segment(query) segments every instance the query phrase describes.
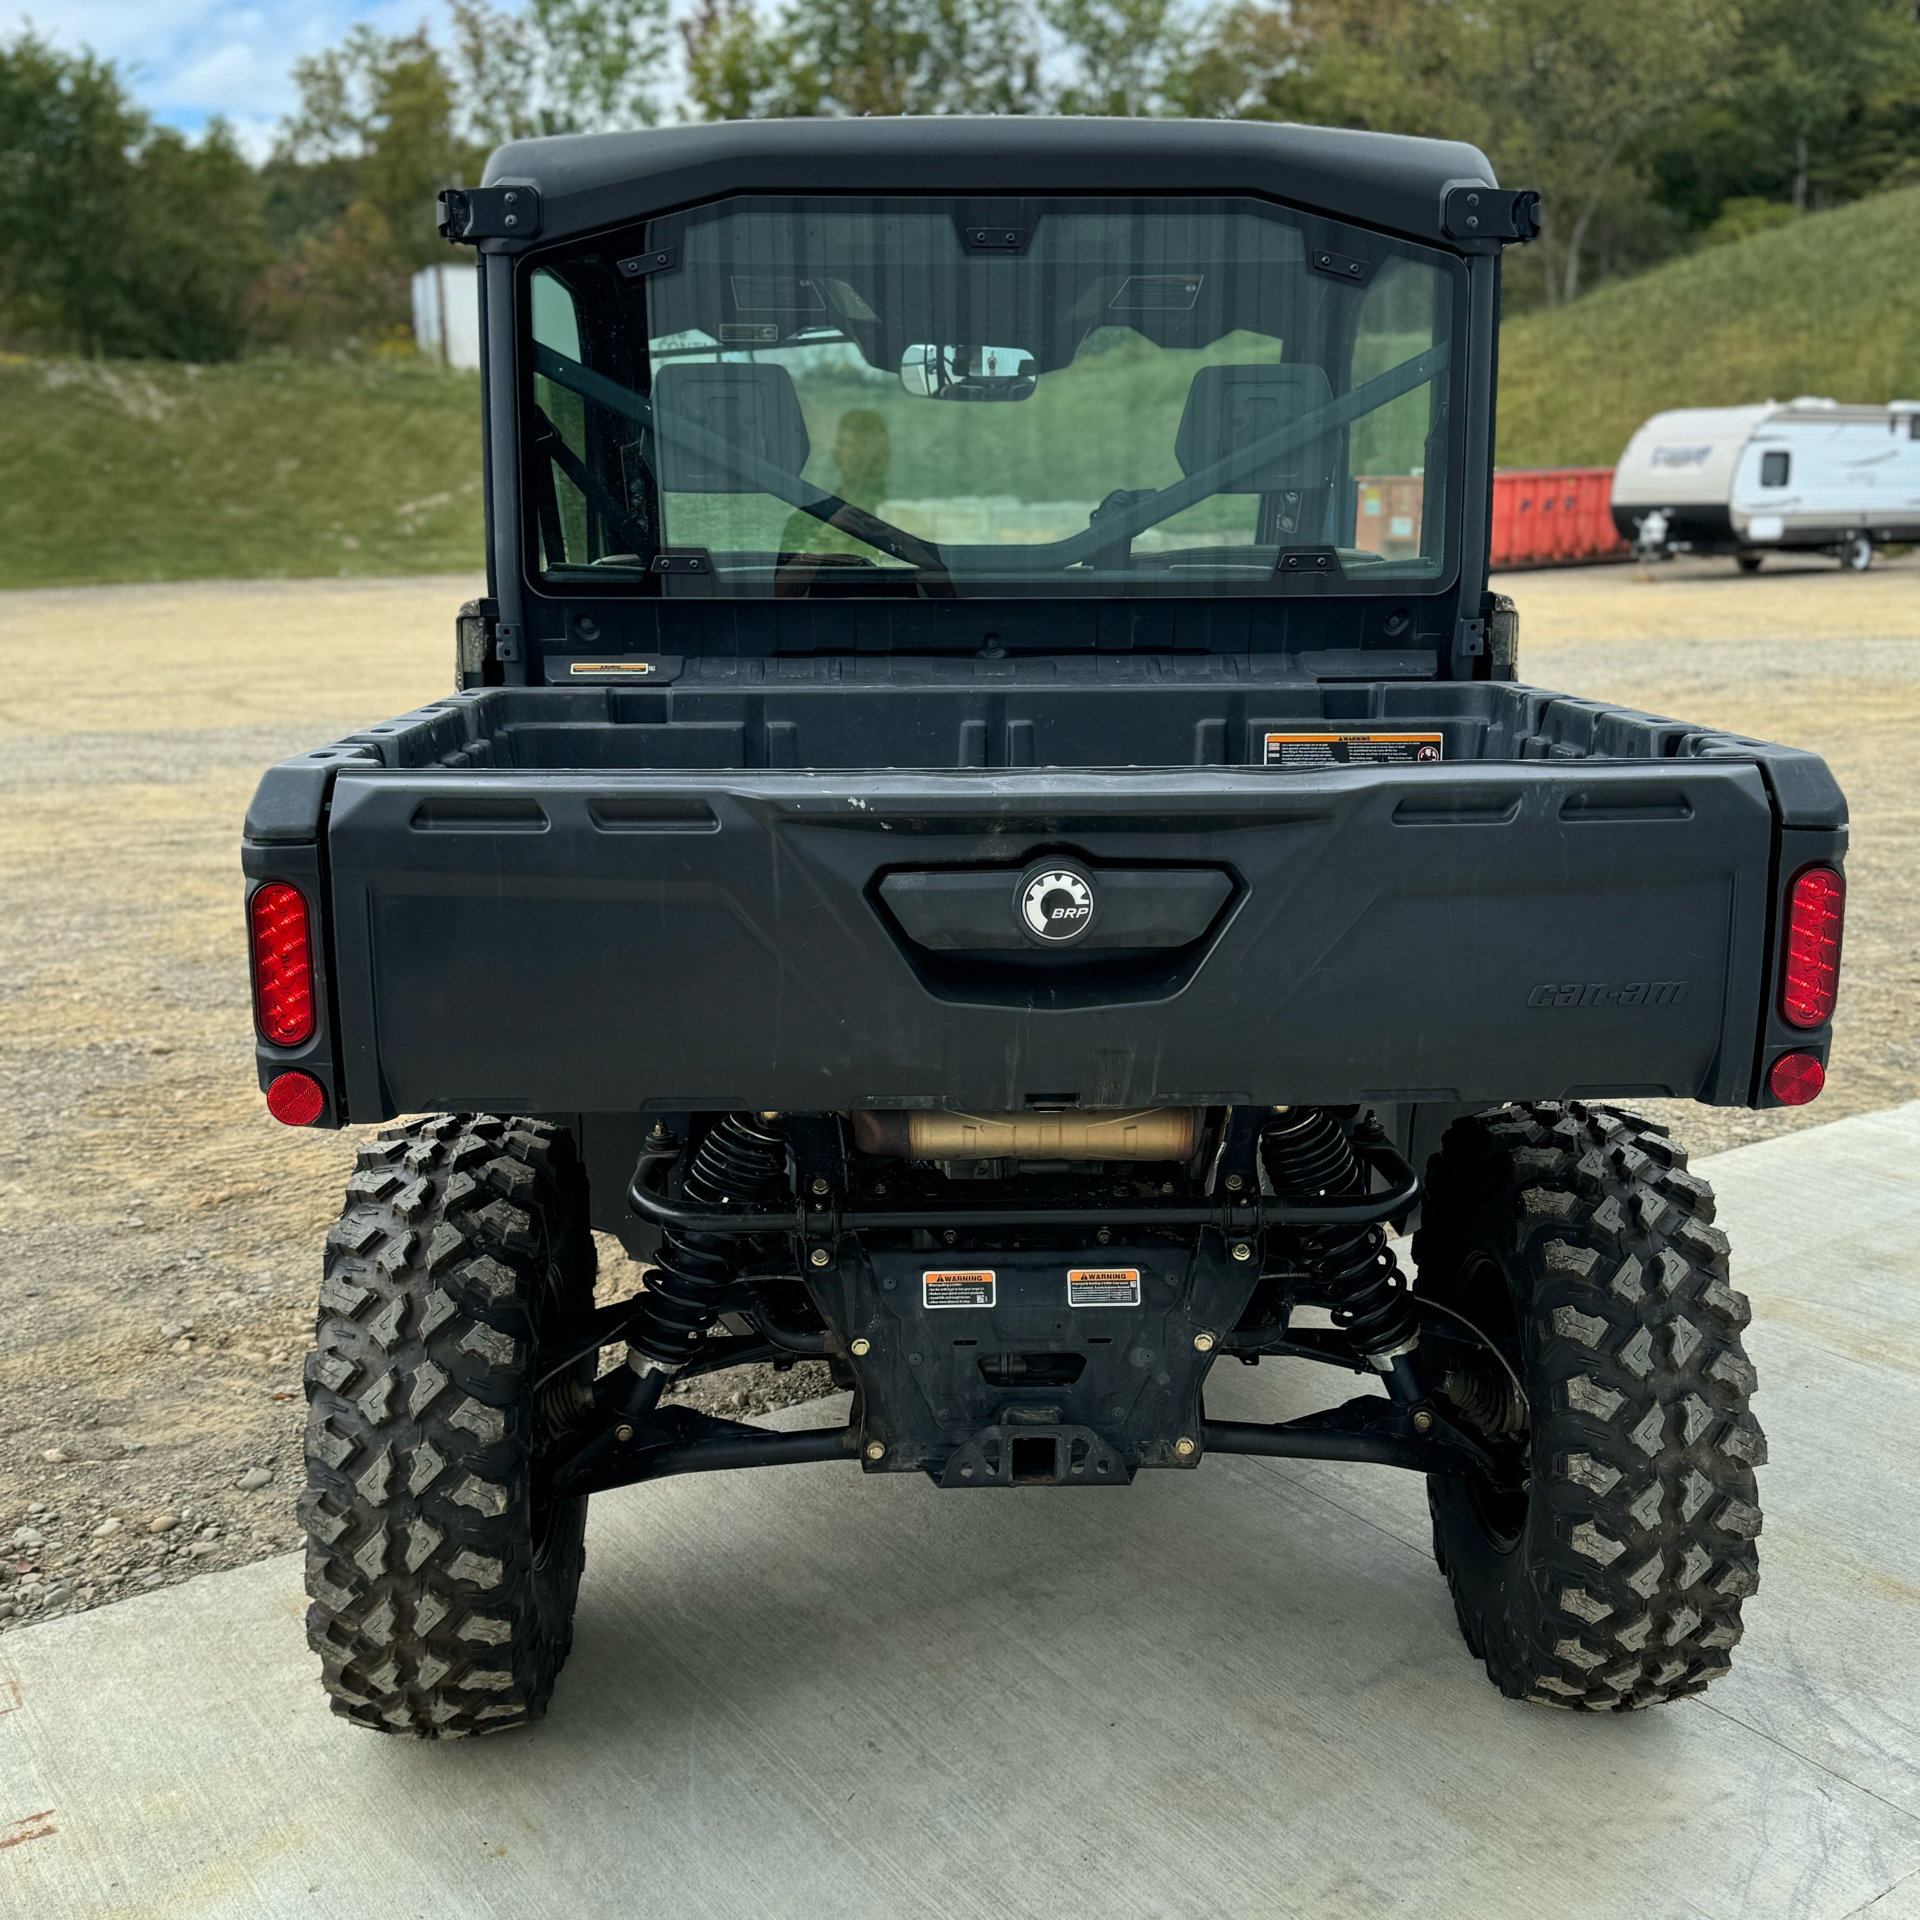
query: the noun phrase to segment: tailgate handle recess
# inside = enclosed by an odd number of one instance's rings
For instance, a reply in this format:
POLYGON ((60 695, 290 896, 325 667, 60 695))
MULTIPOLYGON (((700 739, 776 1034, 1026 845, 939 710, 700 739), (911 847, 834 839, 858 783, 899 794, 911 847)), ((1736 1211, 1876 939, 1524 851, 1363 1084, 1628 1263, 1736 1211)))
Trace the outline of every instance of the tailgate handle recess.
MULTIPOLYGON (((880 882, 879 895, 909 940, 925 949, 952 951, 1036 950, 1036 944, 1022 929, 1017 894, 1024 867, 992 870, 939 870, 891 873, 880 882)), ((1100 907, 1092 928, 1070 951, 1168 949, 1190 946, 1205 934, 1235 889, 1230 875, 1218 869, 1091 869, 1100 907)))

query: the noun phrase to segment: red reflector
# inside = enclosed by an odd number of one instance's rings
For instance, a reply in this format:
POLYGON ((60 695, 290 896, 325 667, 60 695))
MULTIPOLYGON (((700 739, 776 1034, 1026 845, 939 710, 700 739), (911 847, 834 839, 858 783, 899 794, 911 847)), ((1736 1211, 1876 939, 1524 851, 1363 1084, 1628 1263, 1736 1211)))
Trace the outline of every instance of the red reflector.
POLYGON ((1779 1058, 1770 1070, 1767 1082, 1773 1095, 1783 1104, 1796 1106, 1809 1103, 1822 1092, 1824 1084, 1824 1068, 1815 1056, 1802 1053, 1790 1053, 1779 1058))
POLYGON ((1781 1007, 1785 1020, 1804 1029, 1819 1026, 1831 1017, 1835 1004, 1844 904, 1844 884, 1839 874, 1823 866, 1804 870, 1792 883, 1788 902, 1781 987, 1781 1007))
POLYGON ((299 891, 286 883, 270 882, 256 890, 249 904, 256 1020, 260 1033, 267 1041, 280 1046, 296 1045, 310 1037, 315 1026, 306 901, 299 891))
POLYGON ((281 1123, 291 1126, 308 1126, 320 1117, 325 1105, 324 1091, 317 1081, 305 1073, 289 1072, 276 1076, 266 1090, 266 1101, 270 1114, 281 1123))

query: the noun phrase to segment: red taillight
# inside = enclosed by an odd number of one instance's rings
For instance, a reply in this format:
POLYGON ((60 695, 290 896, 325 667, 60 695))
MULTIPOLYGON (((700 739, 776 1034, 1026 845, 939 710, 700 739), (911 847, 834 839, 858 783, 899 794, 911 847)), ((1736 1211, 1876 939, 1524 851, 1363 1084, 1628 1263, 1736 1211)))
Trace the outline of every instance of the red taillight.
POLYGON ((325 1094, 319 1083, 307 1074, 295 1071, 277 1075, 267 1087, 266 1100, 270 1114, 281 1123, 291 1126, 308 1126, 320 1117, 325 1105, 325 1094))
POLYGON ((1790 890, 1787 908, 1781 983, 1781 1010, 1785 1019, 1797 1027, 1812 1028, 1830 1019, 1835 1005, 1844 903, 1844 884, 1839 873, 1825 867, 1810 867, 1796 877, 1790 890))
POLYGON ((1768 1085, 1775 1098, 1784 1104, 1795 1106, 1809 1103, 1819 1095, 1824 1085, 1824 1070, 1818 1058, 1804 1053, 1791 1053, 1778 1058, 1769 1072, 1768 1085))
POLYGON ((255 891, 249 905, 257 1029, 266 1040, 278 1046, 298 1045, 312 1035, 315 1022, 307 906, 301 892, 286 883, 269 882, 255 891))

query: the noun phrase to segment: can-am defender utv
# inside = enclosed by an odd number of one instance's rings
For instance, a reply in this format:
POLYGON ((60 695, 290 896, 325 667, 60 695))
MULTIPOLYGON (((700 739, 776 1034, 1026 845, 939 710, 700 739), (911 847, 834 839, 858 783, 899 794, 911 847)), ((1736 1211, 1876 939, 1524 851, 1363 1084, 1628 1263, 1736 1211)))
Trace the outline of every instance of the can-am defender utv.
POLYGON ((1467 146, 1280 125, 879 118, 557 139, 511 145, 442 209, 447 236, 479 249, 490 593, 458 617, 458 693, 268 772, 245 826, 261 1081, 280 1119, 324 1128, 426 1113, 364 1144, 328 1248, 309 1383, 309 1625, 337 1711, 370 1728, 457 1735, 540 1714, 570 1642, 588 1494, 668 1474, 816 1460, 954 1489, 1115 1486, 1227 1452, 1378 1463, 1428 1476, 1436 1550, 1469 1644, 1504 1693, 1549 1705, 1628 1709, 1698 1691, 1726 1668, 1756 1576, 1754 1379, 1711 1194, 1664 1132, 1611 1103, 1646 1095, 1761 1108, 1811 1099, 1824 1073, 1838 952, 1844 805, 1810 755, 1517 685, 1512 606, 1486 590, 1500 250, 1534 231, 1534 207, 1467 146), (853 1399, 845 1426, 779 1433, 661 1399, 674 1379, 794 1355, 825 1356, 853 1399), (1325 1412, 1266 1426, 1207 1417, 1208 1372, 1282 1357, 1370 1383, 1325 1412), (651 1265, 636 1298, 595 1306, 595 1227, 651 1265))

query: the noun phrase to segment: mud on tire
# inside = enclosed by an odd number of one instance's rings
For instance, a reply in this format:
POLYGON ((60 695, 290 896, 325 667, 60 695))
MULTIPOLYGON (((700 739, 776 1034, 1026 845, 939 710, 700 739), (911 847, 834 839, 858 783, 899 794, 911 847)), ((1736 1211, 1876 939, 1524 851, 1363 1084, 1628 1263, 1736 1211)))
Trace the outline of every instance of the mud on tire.
POLYGON ((583 1552, 585 1498, 536 1506, 531 1480, 538 1435, 533 1370, 541 1340, 591 1304, 595 1261, 583 1178, 569 1136, 544 1124, 479 1116, 440 1116, 390 1131, 360 1150, 341 1216, 328 1235, 315 1346, 307 1361, 307 1485, 299 1506, 307 1537, 308 1632, 335 1712, 367 1728, 433 1737, 495 1731, 540 1717, 569 1647, 583 1552))
POLYGON ((1506 1695, 1587 1711, 1632 1709, 1700 1691, 1727 1668, 1741 1632, 1741 1601, 1757 1587, 1758 1508, 1753 1470, 1765 1461, 1765 1439, 1748 1409, 1756 1378, 1740 1344, 1750 1307, 1728 1283, 1728 1240, 1714 1225, 1713 1194, 1662 1130, 1628 1114, 1570 1102, 1505 1107, 1455 1123, 1432 1162, 1416 1252, 1418 1294, 1473 1317, 1513 1358, 1531 1401, 1530 1491, 1516 1503, 1454 1476, 1429 1478, 1435 1549, 1468 1644, 1506 1695))

